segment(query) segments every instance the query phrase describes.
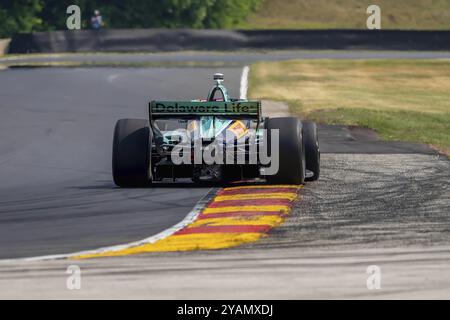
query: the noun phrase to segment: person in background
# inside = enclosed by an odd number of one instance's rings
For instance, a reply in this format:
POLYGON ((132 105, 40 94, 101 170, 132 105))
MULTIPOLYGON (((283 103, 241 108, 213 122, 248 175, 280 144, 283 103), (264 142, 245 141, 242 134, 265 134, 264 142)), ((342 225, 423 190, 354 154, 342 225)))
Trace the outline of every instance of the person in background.
POLYGON ((95 10, 94 12, 94 16, 92 16, 91 21, 91 25, 93 29, 101 29, 103 26, 103 22, 102 17, 99 10, 95 10))

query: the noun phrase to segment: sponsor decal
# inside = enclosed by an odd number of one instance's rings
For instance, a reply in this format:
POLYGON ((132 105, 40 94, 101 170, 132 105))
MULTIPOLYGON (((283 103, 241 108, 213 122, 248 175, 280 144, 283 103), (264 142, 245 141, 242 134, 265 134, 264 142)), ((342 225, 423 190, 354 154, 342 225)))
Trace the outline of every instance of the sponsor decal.
POLYGON ((194 121, 190 121, 187 126, 187 130, 188 132, 192 132, 198 129, 198 125, 196 120, 192 120, 194 121))
POLYGON ((235 135, 237 139, 239 139, 248 133, 248 129, 245 124, 245 123, 239 120, 237 121, 236 121, 227 129, 230 131, 235 135))
POLYGON ((259 114, 259 102, 184 102, 180 101, 176 102, 162 101, 153 101, 150 106, 152 114, 259 114))

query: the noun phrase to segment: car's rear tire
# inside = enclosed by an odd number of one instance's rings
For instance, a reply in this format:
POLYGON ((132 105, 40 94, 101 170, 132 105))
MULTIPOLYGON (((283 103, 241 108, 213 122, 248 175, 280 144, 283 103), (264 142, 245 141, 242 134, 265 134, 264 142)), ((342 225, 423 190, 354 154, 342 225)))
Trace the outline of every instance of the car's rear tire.
POLYGON ((151 163, 151 153, 152 133, 149 125, 149 121, 141 119, 121 119, 116 124, 114 132, 112 164, 113 179, 115 184, 121 187, 139 187, 148 186, 151 182, 152 178, 151 163))
POLYGON ((266 180, 272 184, 304 184, 306 167, 305 164, 305 156, 301 122, 298 118, 292 117, 283 117, 279 118, 270 118, 265 121, 265 127, 268 131, 267 135, 268 139, 268 148, 273 160, 272 149, 270 145, 271 137, 271 129, 279 129, 279 168, 277 173, 273 175, 267 175, 266 180))
POLYGON ((302 121, 303 127, 303 136, 305 148, 306 169, 313 172, 313 176, 305 178, 306 181, 315 181, 319 179, 320 173, 320 152, 318 134, 317 126, 314 122, 308 121, 302 121))

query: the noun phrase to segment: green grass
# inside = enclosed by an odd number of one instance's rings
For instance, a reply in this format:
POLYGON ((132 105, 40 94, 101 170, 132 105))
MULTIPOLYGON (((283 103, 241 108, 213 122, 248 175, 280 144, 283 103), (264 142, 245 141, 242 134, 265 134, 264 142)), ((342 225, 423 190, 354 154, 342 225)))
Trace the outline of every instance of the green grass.
POLYGON ((382 138, 389 140, 416 141, 432 144, 438 146, 443 150, 450 145, 450 113, 442 114, 429 114, 411 111, 381 111, 358 109, 337 109, 325 111, 321 110, 309 113, 308 118, 322 123, 337 124, 356 125, 364 127, 374 128, 380 133, 382 138))
POLYGON ((366 21, 367 17, 366 10, 370 4, 377 4, 381 7, 382 29, 419 29, 428 30, 435 29, 446 30, 450 29, 450 0, 381 0, 373 1, 351 0, 339 0, 335 1, 323 0, 266 0, 261 9, 249 16, 246 22, 242 23, 239 27, 249 29, 333 29, 337 28, 350 29, 366 29, 366 21))
POLYGON ((320 123, 354 125, 375 129, 383 139, 419 142, 432 145, 450 155, 450 60, 362 60, 358 61, 346 60, 299 60, 297 61, 267 62, 256 63, 251 69, 250 94, 252 98, 277 100, 287 102, 293 113, 320 123))

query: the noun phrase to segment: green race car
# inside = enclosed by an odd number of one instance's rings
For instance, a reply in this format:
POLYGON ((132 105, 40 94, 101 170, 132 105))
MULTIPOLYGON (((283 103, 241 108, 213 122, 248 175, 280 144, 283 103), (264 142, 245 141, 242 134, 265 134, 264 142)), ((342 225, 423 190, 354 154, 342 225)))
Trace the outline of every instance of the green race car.
POLYGON ((256 101, 230 98, 226 89, 223 85, 223 74, 214 74, 215 83, 205 100, 177 101, 150 101, 149 106, 149 119, 122 119, 117 122, 114 133, 112 164, 113 178, 116 185, 123 187, 134 187, 149 186, 152 182, 165 180, 190 179, 195 182, 212 181, 227 183, 252 179, 263 179, 272 184, 302 184, 306 180, 318 180, 320 172, 320 155, 317 128, 314 122, 301 121, 294 117, 267 118, 262 116, 260 101, 256 101))

